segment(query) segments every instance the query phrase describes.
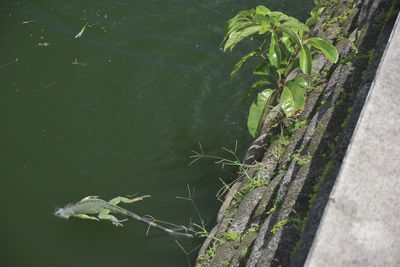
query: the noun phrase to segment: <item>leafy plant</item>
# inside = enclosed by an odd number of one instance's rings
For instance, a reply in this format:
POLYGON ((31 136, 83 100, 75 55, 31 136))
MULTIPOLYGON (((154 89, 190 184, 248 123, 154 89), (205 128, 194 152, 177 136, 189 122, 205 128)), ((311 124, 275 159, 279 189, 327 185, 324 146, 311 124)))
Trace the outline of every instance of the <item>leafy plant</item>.
POLYGON ((311 16, 309 17, 305 23, 308 27, 312 26, 314 24, 318 23, 320 19, 319 18, 319 17, 323 12, 325 9, 325 7, 316 7, 312 9, 310 13, 311 16))
POLYGON ((240 12, 226 23, 225 27, 226 33, 223 40, 224 46, 224 51, 231 50, 240 42, 247 37, 255 35, 257 40, 261 43, 259 47, 242 57, 235 65, 230 75, 233 79, 249 58, 258 57, 263 61, 253 69, 253 74, 263 77, 253 83, 244 95, 243 100, 261 90, 250 108, 247 125, 252 137, 258 136, 261 125, 261 121, 272 107, 280 104, 287 117, 299 115, 304 107, 306 97, 304 92, 309 86, 302 76, 291 80, 287 79, 289 74, 298 67, 306 75, 310 75, 312 68, 312 51, 321 52, 331 61, 336 63, 338 59, 338 52, 332 44, 320 38, 307 38, 304 33, 310 32, 309 26, 317 22, 319 15, 323 12, 324 8, 314 8, 311 12, 311 16, 305 24, 296 19, 281 12, 273 11, 261 5, 256 8, 240 12))

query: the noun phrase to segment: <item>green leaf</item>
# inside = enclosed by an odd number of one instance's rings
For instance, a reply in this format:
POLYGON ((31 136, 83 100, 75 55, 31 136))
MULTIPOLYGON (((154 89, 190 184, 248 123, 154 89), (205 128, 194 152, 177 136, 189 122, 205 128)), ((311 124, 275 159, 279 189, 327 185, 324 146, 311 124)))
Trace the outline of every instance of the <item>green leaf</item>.
POLYGON ((271 70, 270 69, 270 64, 269 64, 265 62, 266 63, 262 63, 256 66, 257 67, 253 70, 253 74, 258 75, 269 75, 271 70))
POLYGON ((290 17, 285 14, 281 12, 277 11, 274 11, 268 14, 271 19, 273 19, 274 23, 278 22, 279 21, 283 21, 288 19, 290 17))
POLYGON ((287 34, 283 33, 283 36, 281 37, 281 41, 285 46, 286 50, 290 53, 291 53, 295 50, 294 49, 292 46, 291 40, 287 34))
POLYGON ((265 15, 257 14, 253 17, 252 21, 258 23, 260 23, 264 21, 265 22, 269 23, 269 22, 268 18, 265 15))
POLYGON ((226 31, 233 23, 239 22, 243 22, 242 23, 249 20, 255 14, 255 10, 252 9, 252 10, 241 11, 236 15, 232 18, 226 22, 225 27, 226 31))
POLYGON ((246 28, 254 25, 252 21, 234 21, 227 25, 226 24, 225 29, 226 33, 221 43, 221 45, 226 41, 231 34, 231 33, 236 32, 242 30, 246 28))
POLYGON ((306 82, 304 78, 299 76, 300 77, 296 77, 293 81, 299 86, 303 88, 308 88, 309 86, 307 82, 306 82))
POLYGON ((267 106, 272 94, 275 90, 267 89, 258 94, 257 98, 252 104, 250 108, 247 124, 250 134, 255 138, 258 134, 260 126, 262 120, 267 106))
POLYGON ((300 38, 297 33, 294 32, 294 31, 287 27, 279 27, 279 30, 287 34, 293 42, 297 43, 296 44, 299 48, 300 49, 302 45, 301 46, 301 42, 300 38))
POLYGON ((300 30, 307 32, 311 32, 310 31, 309 27, 304 24, 296 19, 292 17, 288 17, 290 18, 286 20, 286 21, 281 24, 281 27, 285 27, 292 28, 300 30))
POLYGON ((242 101, 244 101, 253 93, 258 89, 263 86, 269 85, 272 83, 267 79, 263 78, 263 79, 258 80, 252 84, 250 88, 249 88, 244 96, 243 95, 242 101))
POLYGON ((308 46, 307 45, 303 45, 300 54, 300 68, 304 74, 308 75, 311 73, 312 65, 312 59, 310 50, 308 46))
POLYGON ((270 30, 270 25, 268 21, 266 21, 262 20, 261 23, 261 24, 264 28, 268 30, 269 28, 270 30))
POLYGON ((281 53, 278 42, 277 37, 275 33, 272 33, 271 38, 271 42, 269 50, 269 60, 271 65, 276 68, 279 68, 281 57, 281 53))
POLYGON ((284 89, 281 95, 280 103, 283 110, 287 117, 289 117, 296 113, 296 112, 301 111, 304 109, 305 99, 304 92, 302 88, 297 85, 294 81, 290 81, 285 84, 284 89))
POLYGON ((292 80, 293 81, 289 81, 284 85, 287 86, 290 90, 291 94, 293 98, 294 106, 294 112, 301 111, 304 109, 305 99, 304 92, 303 88, 299 87, 297 83, 296 82, 292 80))
POLYGON ((292 71, 298 67, 299 67, 300 63, 299 62, 299 58, 297 58, 295 59, 289 63, 289 64, 286 68, 284 74, 286 76, 288 76, 292 71))
POLYGON ((270 28, 265 27, 257 33, 260 35, 265 34, 268 30, 270 28))
POLYGON ((292 94, 289 88, 285 86, 283 91, 282 92, 280 100, 280 103, 283 110, 287 117, 291 116, 295 111, 294 102, 292 94))
POLYGON ((320 19, 317 17, 311 17, 308 19, 307 20, 305 24, 309 27, 310 27, 315 24, 319 22, 320 19))
POLYGON ((231 79, 232 79, 236 76, 237 72, 241 69, 247 60, 249 58, 255 55, 257 53, 255 52, 254 51, 249 53, 240 59, 235 65, 230 75, 231 79))
POLYGON ((305 42, 311 45, 318 50, 319 50, 331 61, 335 63, 337 62, 338 58, 338 52, 336 48, 333 45, 326 41, 320 38, 310 38, 305 41, 305 42))
POLYGON ((243 23, 250 20, 250 19, 254 14, 255 13, 251 11, 253 10, 249 10, 247 11, 241 11, 235 16, 229 20, 225 23, 225 31, 228 32, 228 30, 232 28, 234 24, 243 23))
POLYGON ((251 26, 239 31, 235 31, 230 34, 224 48, 224 52, 225 51, 228 49, 232 50, 237 44, 238 43, 245 38, 259 31, 264 27, 260 25, 254 25, 256 26, 251 26))
POLYGON ((271 28, 269 22, 270 21, 265 20, 261 20, 260 23, 263 28, 261 28, 263 29, 259 31, 260 36, 261 35, 265 33, 271 28))
POLYGON ((247 10, 239 11, 231 20, 230 18, 230 22, 232 20, 244 19, 252 16, 255 14, 255 10, 253 9, 249 9, 251 10, 247 10))
POLYGON ((318 23, 320 19, 320 15, 322 14, 325 9, 325 7, 316 7, 312 9, 310 13, 311 15, 311 17, 307 19, 306 23, 305 24, 309 27, 313 25, 314 24, 318 23))
POLYGON ((310 13, 312 17, 317 17, 321 15, 325 9, 325 7, 316 7, 312 9, 310 13))
POLYGON ((266 7, 262 5, 260 5, 256 7, 256 13, 262 15, 266 15, 272 12, 266 7))

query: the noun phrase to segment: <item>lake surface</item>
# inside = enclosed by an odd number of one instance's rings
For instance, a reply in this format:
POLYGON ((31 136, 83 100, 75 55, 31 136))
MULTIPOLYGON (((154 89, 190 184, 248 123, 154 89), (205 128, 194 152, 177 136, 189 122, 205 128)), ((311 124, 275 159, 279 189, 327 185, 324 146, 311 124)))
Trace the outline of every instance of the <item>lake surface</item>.
MULTIPOLYGON (((187 259, 173 239, 177 239, 188 251, 199 245, 203 239, 188 239, 174 237, 153 228, 146 237, 147 226, 134 220, 125 222, 123 228, 116 228, 111 223, 74 219, 64 220, 53 216, 54 209, 70 202, 75 202, 88 195, 97 195, 107 200, 119 195, 152 195, 152 197, 130 205, 121 205, 141 215, 151 215, 157 219, 188 226, 191 218, 199 224, 195 210, 188 201, 177 199, 176 196, 187 196, 187 185, 195 189, 194 199, 208 228, 212 227, 220 204, 215 196, 222 185, 218 178, 230 178, 234 170, 222 170, 207 159, 189 167, 191 151, 201 143, 206 153, 223 156, 221 147, 233 148, 238 141, 238 158, 242 157, 251 140, 246 128, 246 119, 249 103, 241 103, 240 99, 246 89, 255 78, 246 70, 231 82, 229 75, 233 64, 247 51, 249 44, 245 42, 231 53, 224 53, 219 46, 223 36, 223 23, 239 11, 263 4, 274 10, 280 10, 304 20, 312 7, 313 0, 260 1, 218 0, 196 0, 65 1, 0 1, 0 199, 1 203, 0 238, 0 266, 187 266, 187 259), (80 38, 74 38, 86 23, 88 24, 80 38)), ((195 252, 190 255, 191 261, 196 256, 195 252)))

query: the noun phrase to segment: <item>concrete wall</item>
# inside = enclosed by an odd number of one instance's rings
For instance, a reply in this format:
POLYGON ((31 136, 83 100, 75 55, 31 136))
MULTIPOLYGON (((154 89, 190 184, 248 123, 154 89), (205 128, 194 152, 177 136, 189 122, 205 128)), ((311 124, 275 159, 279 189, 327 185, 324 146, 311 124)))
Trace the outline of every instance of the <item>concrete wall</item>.
POLYGON ((332 193, 311 251, 306 266, 400 266, 400 99, 400 85, 399 81, 400 63, 400 16, 393 31, 373 84, 364 107, 332 193))

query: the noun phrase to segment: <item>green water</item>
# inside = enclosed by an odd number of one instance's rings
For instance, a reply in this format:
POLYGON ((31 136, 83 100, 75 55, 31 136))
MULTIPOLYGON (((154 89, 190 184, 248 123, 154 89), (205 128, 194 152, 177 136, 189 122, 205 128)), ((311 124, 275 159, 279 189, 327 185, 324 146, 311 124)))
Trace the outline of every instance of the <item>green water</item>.
MULTIPOLYGON (((141 215, 149 214, 158 219, 188 226, 191 217, 199 223, 191 204, 175 197, 187 195, 186 184, 196 189, 195 200, 209 229, 213 224, 219 204, 215 196, 221 184, 217 177, 227 178, 232 175, 232 170, 222 171, 208 160, 188 167, 190 152, 200 141, 208 154, 221 154, 221 147, 233 147, 238 140, 238 155, 241 159, 251 140, 245 127, 248 104, 239 102, 244 90, 255 79, 246 71, 233 81, 229 80, 229 73, 233 64, 249 48, 247 42, 232 53, 223 53, 218 47, 223 35, 223 23, 239 10, 247 9, 262 3, 275 10, 282 10, 301 19, 305 18, 311 7, 313 0, 270 1, 204 0, 58 1, 0 1, 0 159, 1 251, 0 266, 187 266, 186 258, 171 236, 153 228, 146 237, 146 226, 140 222, 128 221, 123 228, 116 228, 108 222, 98 222, 75 219, 65 220, 53 216, 54 209, 88 195, 98 195, 105 199, 128 194, 149 194, 153 197, 125 207, 141 215), (89 24, 80 38, 73 38, 87 22, 89 24)), ((190 240, 178 238, 188 251, 201 243, 201 239, 190 240)))

